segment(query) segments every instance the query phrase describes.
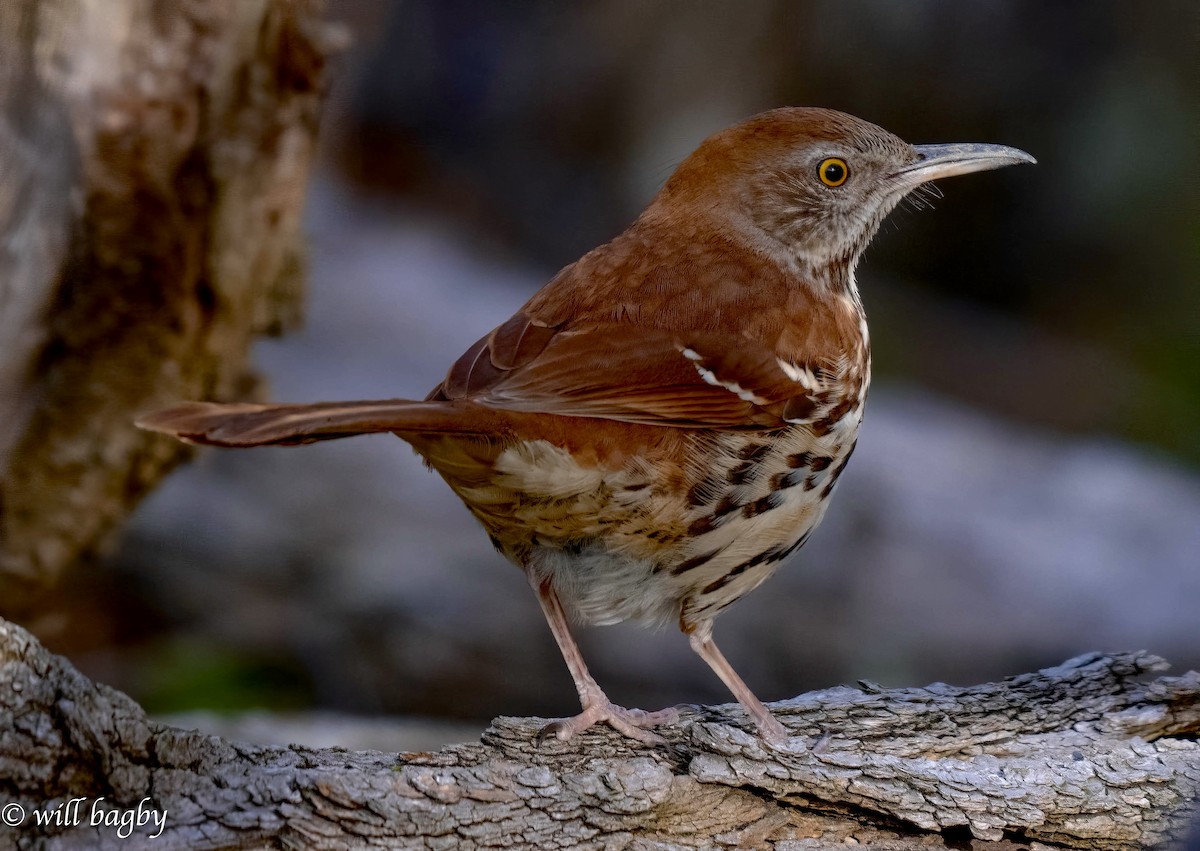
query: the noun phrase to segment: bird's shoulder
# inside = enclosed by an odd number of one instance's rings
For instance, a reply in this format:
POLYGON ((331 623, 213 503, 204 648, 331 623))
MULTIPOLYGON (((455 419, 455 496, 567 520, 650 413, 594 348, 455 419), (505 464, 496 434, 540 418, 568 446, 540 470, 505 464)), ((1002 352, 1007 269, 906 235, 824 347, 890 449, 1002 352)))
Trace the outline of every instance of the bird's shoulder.
POLYGON ((664 231, 661 223, 643 222, 567 267, 510 318, 468 349, 429 398, 471 399, 502 408, 681 425, 778 427, 795 396, 805 396, 845 357, 860 323, 846 301, 821 290, 768 254, 717 228, 678 224, 664 231))

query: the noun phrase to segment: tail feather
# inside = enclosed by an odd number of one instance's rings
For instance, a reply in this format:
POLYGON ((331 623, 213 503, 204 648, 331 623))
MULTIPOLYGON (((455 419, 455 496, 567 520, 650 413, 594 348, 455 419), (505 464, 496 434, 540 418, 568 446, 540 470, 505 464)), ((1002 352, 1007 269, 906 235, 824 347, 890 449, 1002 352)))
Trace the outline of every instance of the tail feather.
POLYGON ((269 404, 188 402, 142 415, 134 421, 141 428, 174 436, 186 442, 229 447, 244 447, 268 445, 293 445, 379 432, 473 432, 482 430, 478 424, 473 428, 470 421, 477 420, 454 403, 399 400, 352 402, 328 402, 308 404, 269 404))

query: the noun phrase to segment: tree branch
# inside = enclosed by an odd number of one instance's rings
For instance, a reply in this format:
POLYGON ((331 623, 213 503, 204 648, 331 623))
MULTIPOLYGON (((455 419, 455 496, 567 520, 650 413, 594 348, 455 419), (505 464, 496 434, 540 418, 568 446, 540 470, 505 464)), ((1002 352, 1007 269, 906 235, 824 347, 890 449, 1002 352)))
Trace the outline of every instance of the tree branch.
MULTIPOLYGON (((606 729, 594 729, 568 743, 537 740, 544 719, 497 718, 479 743, 450 746, 437 753, 391 753, 253 746, 155 724, 128 696, 90 681, 16 625, 0 621, 0 807, 15 803, 26 816, 19 827, 0 830, 56 848, 126 848, 116 832, 116 816, 152 807, 167 818, 153 848, 344 847, 479 848, 499 847, 684 848, 723 846, 820 849, 845 847, 847 839, 884 851, 956 847, 973 835, 976 849, 1025 848, 1032 841, 1063 848, 1126 849, 1147 847, 1179 834, 1200 788, 1200 674, 1142 680, 1166 665, 1149 654, 1086 655, 1038 672, 983 686, 889 690, 863 683, 804 695, 773 707, 795 737, 787 749, 771 750, 748 732, 737 706, 688 708, 679 725, 664 729, 667 745, 646 749, 606 729), (74 798, 86 799, 62 823, 37 826, 34 813, 58 813, 74 798), (95 806, 112 809, 112 823, 88 823, 95 806)), ((144 838, 159 828, 148 820, 132 829, 144 838)))

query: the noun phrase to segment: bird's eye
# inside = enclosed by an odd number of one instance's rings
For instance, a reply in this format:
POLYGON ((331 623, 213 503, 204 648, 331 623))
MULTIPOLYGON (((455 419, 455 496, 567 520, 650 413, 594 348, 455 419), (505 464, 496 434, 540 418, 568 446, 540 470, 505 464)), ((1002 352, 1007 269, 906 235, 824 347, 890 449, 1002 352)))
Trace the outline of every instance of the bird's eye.
POLYGON ((842 158, 831 157, 823 160, 818 167, 818 175, 821 182, 830 187, 838 187, 845 183, 849 176, 849 169, 847 163, 842 158))

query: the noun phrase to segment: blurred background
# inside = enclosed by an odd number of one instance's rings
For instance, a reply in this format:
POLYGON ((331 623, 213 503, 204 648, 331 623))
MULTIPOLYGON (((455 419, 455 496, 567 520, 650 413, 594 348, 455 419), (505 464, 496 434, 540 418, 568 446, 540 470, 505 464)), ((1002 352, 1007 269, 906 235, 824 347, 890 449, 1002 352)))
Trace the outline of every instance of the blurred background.
MULTIPOLYGON (((341 0, 328 8, 354 37, 337 70, 323 125, 323 156, 309 191, 310 288, 304 329, 259 346, 256 358, 280 401, 423 396, 465 347, 506 318, 559 268, 626 227, 683 157, 707 135, 765 108, 817 104, 858 114, 913 142, 988 141, 1031 151, 1040 164, 947 181, 934 210, 898 209, 868 251, 858 277, 872 325, 876 379, 859 449, 820 532, 765 588, 736 605, 716 625, 718 642, 760 696, 770 700, 861 678, 892 685, 975 682, 1054 664, 1081 651, 1146 648, 1183 668, 1200 665, 1200 271, 1200 16, 1194 3, 757 0, 742 3, 605 0, 581 3, 341 0)), ((559 715, 578 711, 573 688, 523 577, 497 555, 454 496, 399 440, 381 436, 295 449, 204 453, 147 499, 101 567, 70 579, 61 603, 34 626, 50 646, 157 712, 264 709, 430 716, 481 727, 493 714, 559 715)), ((580 631, 586 658, 615 701, 643 707, 730 699, 678 634, 619 627, 580 631)))

